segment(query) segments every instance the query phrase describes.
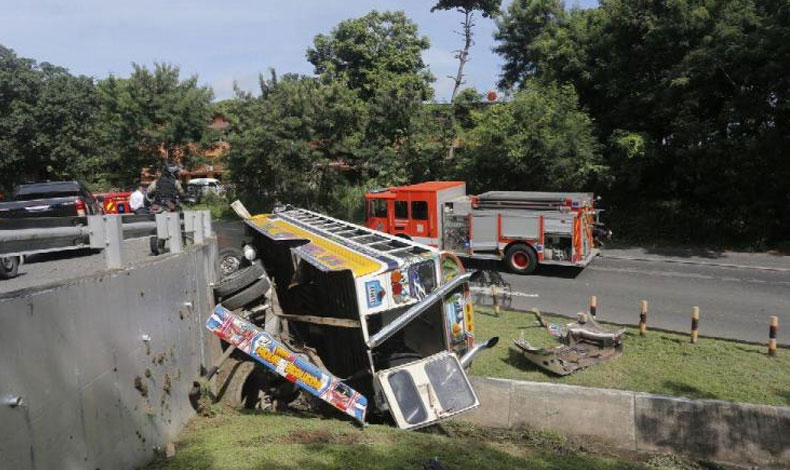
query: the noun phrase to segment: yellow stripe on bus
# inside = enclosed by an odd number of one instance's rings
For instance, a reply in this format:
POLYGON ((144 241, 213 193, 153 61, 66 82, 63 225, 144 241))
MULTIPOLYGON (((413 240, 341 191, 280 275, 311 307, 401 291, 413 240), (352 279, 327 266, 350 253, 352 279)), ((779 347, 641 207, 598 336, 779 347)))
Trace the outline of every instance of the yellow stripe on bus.
POLYGON ((281 219, 273 219, 267 214, 253 216, 251 220, 253 224, 257 226, 272 236, 276 238, 280 235, 289 235, 310 240, 311 244, 318 248, 314 254, 313 258, 326 267, 332 270, 351 269, 356 279, 357 278, 371 274, 381 269, 383 263, 349 249, 318 235, 300 228, 281 219))

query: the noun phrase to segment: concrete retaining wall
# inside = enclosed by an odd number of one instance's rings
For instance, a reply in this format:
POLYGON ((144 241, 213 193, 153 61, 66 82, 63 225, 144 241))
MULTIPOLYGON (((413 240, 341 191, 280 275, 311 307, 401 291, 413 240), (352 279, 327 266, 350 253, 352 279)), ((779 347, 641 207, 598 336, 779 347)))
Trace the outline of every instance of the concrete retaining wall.
POLYGON ((640 451, 671 451, 726 463, 775 465, 790 464, 790 408, 760 405, 739 404, 712 400, 694 400, 624 391, 478 377, 471 377, 472 382, 482 405, 474 411, 462 415, 461 419, 483 426, 511 428, 526 427, 554 430, 567 435, 591 439, 600 444, 640 451))
POLYGON ((187 394, 202 364, 208 364, 215 355, 216 344, 202 326, 213 302, 209 285, 215 279, 216 241, 211 238, 207 243, 187 248, 185 252, 151 259, 123 270, 109 271, 63 283, 0 296, 0 397, 22 396, 22 407, 0 406, 0 467, 11 469, 124 469, 144 465, 171 440, 194 413, 187 394))

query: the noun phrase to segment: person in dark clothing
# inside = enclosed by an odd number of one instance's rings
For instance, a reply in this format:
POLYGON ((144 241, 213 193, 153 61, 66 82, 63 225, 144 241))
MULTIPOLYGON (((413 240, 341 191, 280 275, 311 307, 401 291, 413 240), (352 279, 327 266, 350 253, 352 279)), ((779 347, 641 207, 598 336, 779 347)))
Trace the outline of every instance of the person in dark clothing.
POLYGON ((149 185, 146 192, 146 197, 151 201, 162 206, 166 206, 170 210, 174 209, 169 205, 177 206, 179 200, 185 194, 181 184, 178 179, 178 175, 180 170, 178 166, 174 165, 166 165, 160 177, 149 185))

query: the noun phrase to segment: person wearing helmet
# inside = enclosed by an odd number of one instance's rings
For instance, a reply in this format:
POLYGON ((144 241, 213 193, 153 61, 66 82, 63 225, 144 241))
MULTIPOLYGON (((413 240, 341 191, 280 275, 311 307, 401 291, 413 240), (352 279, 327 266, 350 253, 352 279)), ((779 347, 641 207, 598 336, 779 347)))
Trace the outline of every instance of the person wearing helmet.
POLYGON ((149 185, 146 192, 146 197, 151 201, 156 204, 170 208, 170 205, 176 206, 179 199, 184 196, 184 191, 178 177, 180 169, 177 165, 168 164, 164 167, 160 177, 149 185))

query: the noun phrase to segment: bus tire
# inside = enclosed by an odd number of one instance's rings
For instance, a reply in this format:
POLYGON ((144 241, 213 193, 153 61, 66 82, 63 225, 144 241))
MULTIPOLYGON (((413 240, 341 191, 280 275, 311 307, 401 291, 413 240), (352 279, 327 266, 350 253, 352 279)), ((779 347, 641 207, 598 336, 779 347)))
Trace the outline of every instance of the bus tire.
POLYGON ((530 274, 537 268, 537 255, 534 249, 530 246, 524 243, 516 243, 506 248, 504 261, 509 271, 516 274, 530 274))

